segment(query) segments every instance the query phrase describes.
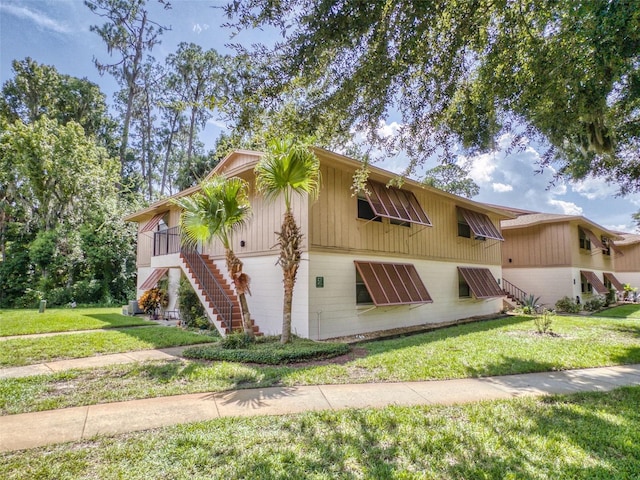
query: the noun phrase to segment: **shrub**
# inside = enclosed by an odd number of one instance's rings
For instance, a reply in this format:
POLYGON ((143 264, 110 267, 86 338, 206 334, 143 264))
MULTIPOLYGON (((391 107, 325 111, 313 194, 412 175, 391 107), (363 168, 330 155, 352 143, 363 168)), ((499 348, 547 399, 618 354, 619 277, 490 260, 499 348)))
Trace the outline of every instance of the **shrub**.
POLYGON ((540 298, 541 297, 536 297, 532 294, 529 295, 529 296, 524 299, 523 312, 525 314, 533 314, 536 312, 540 298))
POLYGON ((556 302, 555 306, 557 311, 560 311, 568 313, 578 313, 582 310, 580 304, 578 304, 571 298, 567 296, 564 296, 556 302))
POLYGON ((553 319, 553 312, 546 309, 544 309, 541 313, 535 316, 534 320, 534 324, 536 327, 538 333, 542 334, 551 333, 551 326, 553 319))
POLYGON ((39 302, 44 299, 44 295, 42 291, 29 288, 27 288, 22 296, 17 300, 17 306, 21 308, 38 308, 39 302))
POLYGON ((616 303, 616 290, 612 288, 610 288, 606 296, 606 305, 604 306, 608 306, 616 303))
POLYGON ((184 353, 184 357, 197 359, 267 364, 273 365, 300 362, 317 359, 323 359, 330 358, 348 353, 350 349, 349 345, 340 343, 331 343, 317 342, 310 340, 294 338, 292 342, 284 345, 279 343, 279 337, 257 337, 255 341, 244 348, 232 349, 221 348, 220 344, 213 346, 189 348, 184 353))
POLYGON ((253 339, 242 331, 234 332, 227 335, 221 339, 220 344, 221 348, 226 349, 232 349, 230 350, 246 348, 251 344, 253 339))
POLYGON ((606 301, 605 297, 601 296, 594 296, 585 302, 584 307, 585 310, 593 312, 597 311, 601 309, 606 305, 606 301))
POLYGON ((209 323, 206 319, 206 314, 202 305, 196 293, 187 279, 182 275, 179 285, 177 295, 180 312, 181 320, 185 322, 186 326, 194 328, 209 328, 209 323))
POLYGON ((155 315, 160 308, 165 308, 168 304, 168 296, 165 291, 157 288, 153 288, 144 292, 138 302, 140 308, 148 315, 155 315))

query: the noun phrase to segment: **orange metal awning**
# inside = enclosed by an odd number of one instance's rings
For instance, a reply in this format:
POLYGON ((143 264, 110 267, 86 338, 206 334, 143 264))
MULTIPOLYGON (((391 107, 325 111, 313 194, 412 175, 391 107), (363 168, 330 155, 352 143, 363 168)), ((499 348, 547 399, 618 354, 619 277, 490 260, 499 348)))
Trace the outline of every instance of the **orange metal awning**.
POLYGON ((504 292, 500 287, 488 268, 457 267, 459 272, 467 283, 471 291, 476 298, 481 299, 501 297, 505 296, 504 292))
POLYGON ((606 273, 606 272, 603 274, 605 279, 608 279, 613 286, 617 291, 623 291, 624 287, 622 283, 615 277, 613 273, 606 273))
POLYGON ((413 192, 406 190, 393 187, 388 187, 381 183, 373 181, 367 181, 367 188, 370 192, 366 193, 366 197, 372 209, 377 216, 428 226, 432 226, 431 222, 427 215, 419 203, 413 192))
POLYGON ((148 290, 155 287, 160 279, 168 272, 168 268, 156 268, 139 288, 141 290, 148 290))
POLYGON ((581 275, 586 279, 588 283, 592 285, 593 289, 599 294, 603 294, 603 295, 607 294, 609 290, 607 288, 594 272, 590 271, 580 271, 581 275))
POLYGON ((593 244, 598 248, 602 249, 606 249, 607 248, 597 236, 590 230, 584 227, 580 227, 584 232, 591 242, 593 244))
POLYGON ((384 306, 423 303, 432 303, 432 299, 417 272, 414 265, 410 264, 384 263, 374 262, 354 261, 356 267, 373 301, 376 306, 384 306))
POLYGON ((167 213, 165 212, 158 214, 151 218, 140 231, 140 233, 148 232, 151 231, 155 230, 159 223, 165 215, 167 213))
POLYGON ((481 237, 504 241, 504 239, 495 225, 494 225, 486 214, 481 213, 465 209, 461 207, 457 207, 476 237, 481 237))

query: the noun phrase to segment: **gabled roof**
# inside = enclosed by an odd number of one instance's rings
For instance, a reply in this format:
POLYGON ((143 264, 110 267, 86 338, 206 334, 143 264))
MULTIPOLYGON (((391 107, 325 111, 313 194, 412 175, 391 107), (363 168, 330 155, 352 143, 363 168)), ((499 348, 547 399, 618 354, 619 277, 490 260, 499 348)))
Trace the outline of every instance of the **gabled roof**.
POLYGON ((619 247, 623 246, 629 246, 635 244, 640 243, 640 234, 618 233, 620 240, 616 240, 615 245, 619 247))
MULTIPOLYGON (((214 175, 234 176, 252 170, 264 154, 263 152, 247 150, 234 150, 218 163, 205 179, 209 179, 214 175)), ((471 210, 492 214, 502 219, 514 218, 513 214, 505 210, 458 196, 423 184, 417 181, 404 178, 402 188, 408 186, 417 188, 448 199, 458 205, 471 210)), ((123 220, 138 222, 144 221, 160 213, 169 209, 172 199, 184 197, 199 191, 201 186, 197 185, 177 193, 173 196, 162 199, 145 208, 126 216, 123 220)), ((311 147, 321 161, 330 161, 356 170, 362 167, 362 162, 340 154, 318 147, 311 147)), ((369 179, 386 184, 391 180, 398 177, 398 175, 377 167, 368 165, 369 179)))
MULTIPOLYGON (((589 228, 598 230, 604 233, 611 239, 616 240, 622 238, 614 232, 607 229, 599 225, 583 216, 575 215, 570 215, 543 213, 522 214, 516 218, 501 221, 502 230, 506 230, 530 227, 537 225, 554 223, 575 222, 582 226, 589 228)), ((617 246, 620 243, 616 242, 617 246)))

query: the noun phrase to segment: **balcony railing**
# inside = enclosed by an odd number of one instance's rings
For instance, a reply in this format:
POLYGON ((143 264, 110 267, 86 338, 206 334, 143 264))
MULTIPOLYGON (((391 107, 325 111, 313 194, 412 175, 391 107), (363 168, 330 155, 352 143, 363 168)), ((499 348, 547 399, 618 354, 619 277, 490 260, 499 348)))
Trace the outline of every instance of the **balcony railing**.
POLYGON ((154 235, 153 256, 158 256, 179 253, 181 246, 181 236, 180 227, 176 226, 163 230, 155 232, 154 235))

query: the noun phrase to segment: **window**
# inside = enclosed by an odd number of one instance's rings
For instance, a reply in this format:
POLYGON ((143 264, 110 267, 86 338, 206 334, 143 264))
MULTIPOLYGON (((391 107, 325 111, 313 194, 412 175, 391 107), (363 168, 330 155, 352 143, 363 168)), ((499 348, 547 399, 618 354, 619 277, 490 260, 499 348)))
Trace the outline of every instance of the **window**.
POLYGON ((459 271, 458 276, 458 288, 459 298, 471 298, 471 291, 469 287, 469 285, 459 271))
POLYGON ((459 208, 457 211, 457 214, 458 236, 467 238, 471 238, 471 227, 464 218, 459 208))
POLYGON ((373 304, 373 300, 357 268, 356 271, 356 305, 364 305, 373 304))
POLYGON ((378 222, 382 222, 382 218, 376 215, 367 199, 363 194, 359 194, 357 199, 358 217, 360 219, 377 221, 378 222))
POLYGON ((160 279, 168 272, 168 268, 158 268, 153 270, 151 274, 139 288, 141 290, 148 290, 154 288, 157 284, 160 279))
POLYGON ((368 193, 364 195, 372 211, 376 216, 386 218, 400 222, 399 224, 410 223, 414 223, 427 226, 432 226, 431 222, 419 203, 413 192, 406 190, 393 187, 388 187, 380 182, 368 181, 367 186, 368 193))
MULTIPOLYGON (((505 296, 505 294, 500 287, 488 268, 458 267, 459 279, 461 276, 473 295, 478 299, 496 298, 505 296)), ((459 282, 459 295, 462 296, 463 290, 459 282)))
POLYGON ((582 293, 591 293, 594 289, 596 293, 606 295, 609 290, 593 271, 580 271, 581 277, 581 289, 582 293))
POLYGON ((604 273, 605 284, 610 290, 613 286, 613 288, 618 291, 623 291, 624 287, 622 283, 617 279, 614 274, 610 273, 604 273))
POLYGON ((167 214, 167 212, 162 212, 164 213, 157 214, 148 221, 145 225, 140 231, 140 233, 155 231, 160 223, 167 214))
POLYGON ((494 239, 497 240, 504 241, 504 239, 495 225, 491 221, 487 215, 479 212, 473 211, 461 207, 457 207, 458 231, 458 235, 467 238, 472 238, 471 234, 473 231, 474 238, 478 240, 494 239))
POLYGON ((592 231, 588 229, 583 227, 579 227, 580 248, 591 250, 591 244, 595 245, 595 247, 603 250, 607 248, 601 241, 592 231))
POLYGON ((355 261, 356 273, 356 304, 363 304, 372 303, 377 306, 386 306, 425 303, 433 303, 431 298, 416 270, 414 265, 410 264, 384 263, 376 262, 355 261), (363 284, 367 294, 362 291, 363 284))
POLYGON ((579 245, 580 249, 589 250, 591 250, 591 243, 589 239, 586 235, 584 230, 581 228, 579 228, 579 245))

